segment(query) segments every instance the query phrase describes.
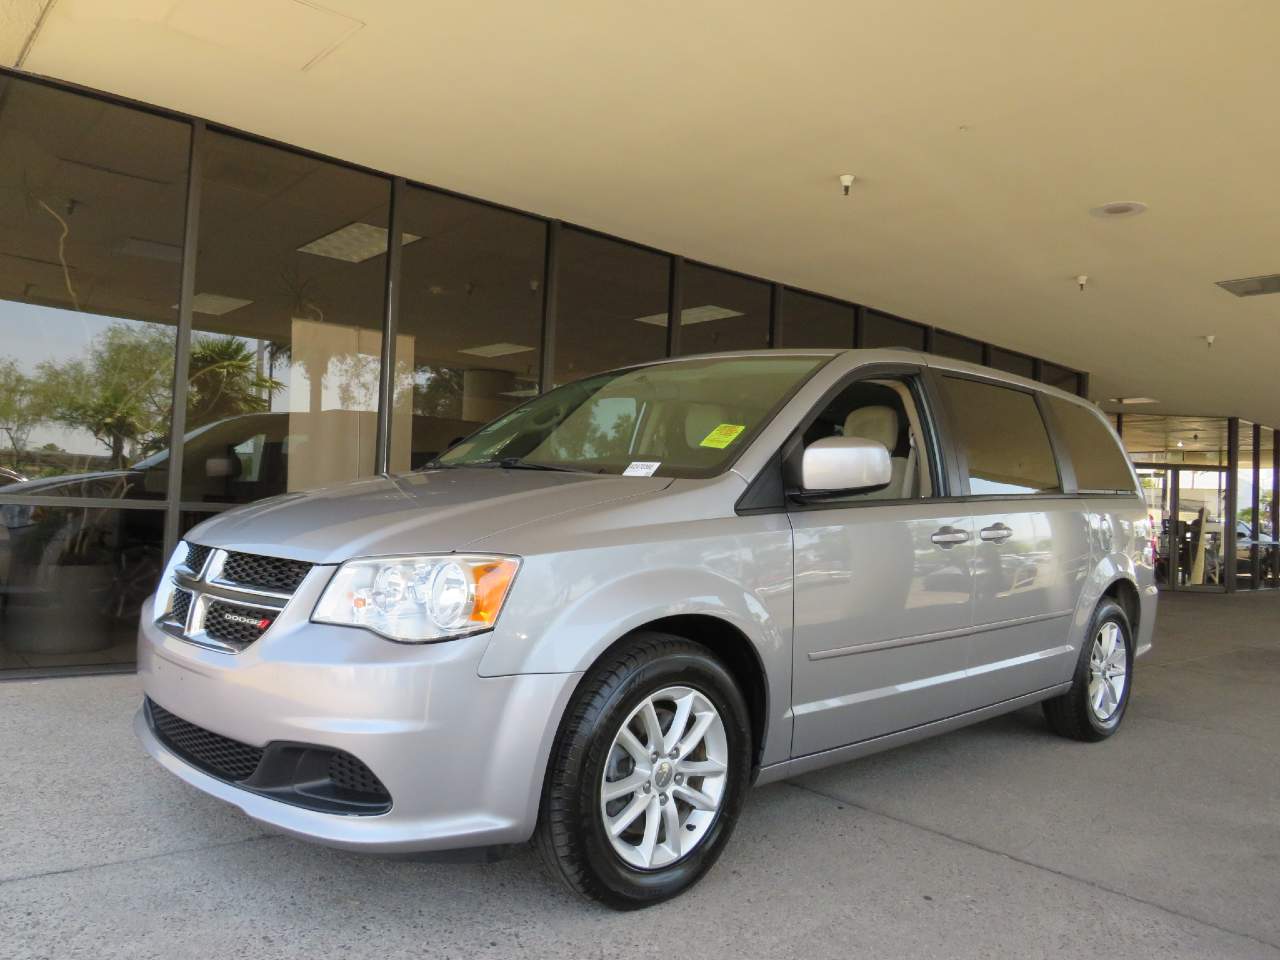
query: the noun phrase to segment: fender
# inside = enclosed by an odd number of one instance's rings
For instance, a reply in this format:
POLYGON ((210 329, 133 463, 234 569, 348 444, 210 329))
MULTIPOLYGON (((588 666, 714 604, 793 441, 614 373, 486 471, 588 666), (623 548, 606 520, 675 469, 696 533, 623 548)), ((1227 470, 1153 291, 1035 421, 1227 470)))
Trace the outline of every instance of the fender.
POLYGON ((790 529, 784 518, 759 517, 745 524, 762 529, 743 530, 742 517, 735 520, 736 533, 634 547, 633 569, 619 576, 602 576, 601 571, 617 568, 617 547, 577 550, 525 559, 499 623, 478 668, 482 676, 540 673, 573 673, 587 670, 610 646, 630 632, 668 616, 705 615, 726 622, 747 638, 764 669, 767 698, 766 763, 774 759, 767 744, 789 745, 792 602, 790 529), (604 549, 612 555, 610 563, 600 554, 604 549))

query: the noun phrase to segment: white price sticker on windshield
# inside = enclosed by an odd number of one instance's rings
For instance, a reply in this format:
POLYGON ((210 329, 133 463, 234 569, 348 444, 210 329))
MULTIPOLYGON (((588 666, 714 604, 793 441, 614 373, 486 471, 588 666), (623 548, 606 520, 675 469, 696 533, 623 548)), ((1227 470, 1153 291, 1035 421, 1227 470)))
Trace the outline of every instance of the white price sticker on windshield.
POLYGON ((661 462, 641 461, 636 462, 631 462, 621 475, 631 477, 650 477, 656 472, 661 462))

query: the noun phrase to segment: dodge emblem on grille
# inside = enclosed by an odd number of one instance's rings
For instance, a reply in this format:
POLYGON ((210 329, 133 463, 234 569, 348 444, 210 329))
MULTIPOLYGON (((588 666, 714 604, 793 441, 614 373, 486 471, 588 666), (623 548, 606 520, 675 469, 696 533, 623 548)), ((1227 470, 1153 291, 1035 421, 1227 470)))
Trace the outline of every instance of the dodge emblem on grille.
POLYGON ((222 617, 225 621, 256 627, 259 631, 264 631, 271 625, 272 621, 267 618, 260 618, 228 612, 223 612, 222 617))

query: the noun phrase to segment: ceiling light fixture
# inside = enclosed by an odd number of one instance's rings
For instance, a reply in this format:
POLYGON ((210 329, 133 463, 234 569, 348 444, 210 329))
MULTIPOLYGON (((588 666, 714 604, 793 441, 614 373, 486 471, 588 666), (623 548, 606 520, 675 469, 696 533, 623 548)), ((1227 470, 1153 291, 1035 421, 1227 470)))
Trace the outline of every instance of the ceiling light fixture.
MULTIPOLYGON (((742 312, 709 304, 700 306, 683 309, 681 313, 681 327, 717 320, 743 316, 742 312)), ((664 327, 668 326, 668 313, 661 313, 635 318, 636 322, 664 327)))
POLYGON ((1094 216, 1107 219, 1137 216, 1149 209, 1146 204, 1139 201, 1126 200, 1108 202, 1092 208, 1089 212, 1094 216))
POLYGON ((855 176, 852 174, 844 174, 839 176, 839 180, 842 188, 843 195, 847 197, 850 193, 851 188, 855 180, 855 176))
MULTIPOLYGON (((388 229, 361 222, 353 222, 296 249, 301 252, 353 263, 358 263, 386 253, 389 233, 388 229)), ((401 240, 403 246, 420 239, 420 236, 403 232, 401 240)))
POLYGON ((1157 399, 1148 397, 1118 397, 1114 398, 1109 398, 1108 402, 1126 405, 1153 404, 1159 402, 1157 399))
POLYGON ((503 342, 460 349, 460 353, 489 358, 494 358, 532 351, 535 347, 503 342))

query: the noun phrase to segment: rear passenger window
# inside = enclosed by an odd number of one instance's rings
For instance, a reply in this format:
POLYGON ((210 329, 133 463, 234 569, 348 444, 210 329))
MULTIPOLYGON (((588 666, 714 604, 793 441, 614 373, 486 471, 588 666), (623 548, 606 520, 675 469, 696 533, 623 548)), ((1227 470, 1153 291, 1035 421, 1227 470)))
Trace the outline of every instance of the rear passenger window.
POLYGON ((1073 465, 1078 489, 1082 492, 1135 492, 1134 482, 1126 455, 1099 416, 1083 405, 1051 397, 1048 400, 1060 436, 1073 465))
POLYGON ((970 493, 974 495, 1029 494, 1061 490, 1054 456, 1046 428, 1035 400, 1031 394, 982 382, 945 376, 943 380, 950 420, 956 432, 955 440, 967 463, 970 493))

